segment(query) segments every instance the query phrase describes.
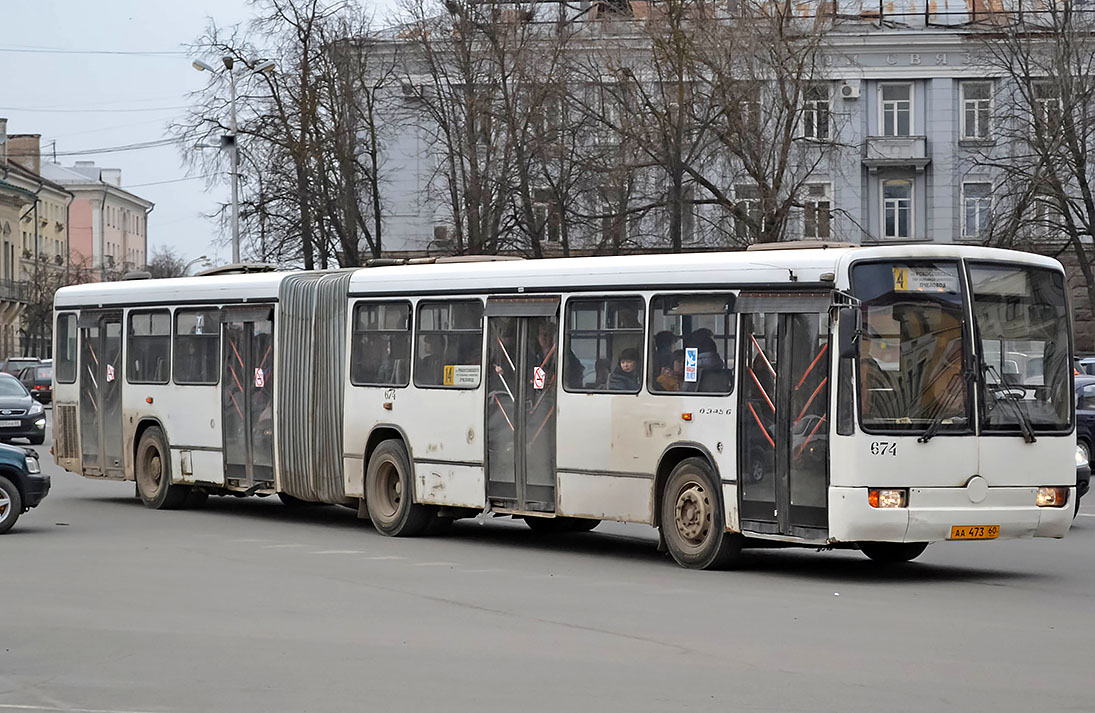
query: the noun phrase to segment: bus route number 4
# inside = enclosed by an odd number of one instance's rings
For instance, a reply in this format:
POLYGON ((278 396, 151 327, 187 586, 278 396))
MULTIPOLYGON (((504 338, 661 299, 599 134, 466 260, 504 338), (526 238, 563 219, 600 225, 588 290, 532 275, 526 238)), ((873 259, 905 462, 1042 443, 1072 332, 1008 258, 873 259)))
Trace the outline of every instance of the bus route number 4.
POLYGON ((896 442, 882 441, 875 441, 870 443, 870 454, 877 456, 896 456, 896 442))

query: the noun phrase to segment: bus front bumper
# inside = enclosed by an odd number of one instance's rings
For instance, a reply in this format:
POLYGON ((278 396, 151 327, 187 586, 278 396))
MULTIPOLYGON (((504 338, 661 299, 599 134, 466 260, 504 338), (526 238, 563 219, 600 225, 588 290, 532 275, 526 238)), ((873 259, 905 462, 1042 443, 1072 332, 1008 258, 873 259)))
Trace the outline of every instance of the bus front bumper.
POLYGON ((908 506, 903 508, 873 508, 868 502, 868 489, 860 487, 829 487, 830 537, 832 541, 929 542, 952 539, 952 528, 958 526, 999 526, 998 539, 1037 537, 1062 538, 1072 524, 1076 487, 1070 488, 1068 500, 1063 507, 1039 507, 1035 504, 1038 486, 989 488, 982 502, 972 503, 966 488, 910 488, 908 492, 908 506))

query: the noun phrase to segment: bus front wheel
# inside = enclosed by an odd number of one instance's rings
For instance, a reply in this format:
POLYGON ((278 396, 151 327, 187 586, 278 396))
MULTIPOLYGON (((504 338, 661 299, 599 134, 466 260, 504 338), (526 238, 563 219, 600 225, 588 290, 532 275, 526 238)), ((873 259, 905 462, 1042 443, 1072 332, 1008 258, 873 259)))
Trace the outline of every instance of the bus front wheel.
POLYGON ((189 486, 172 484, 166 439, 160 427, 153 426, 145 430, 141 437, 136 454, 136 483, 138 495, 145 506, 152 509, 177 509, 185 504, 191 491, 189 486))
POLYGON ((672 470, 662 494, 660 525, 667 549, 677 563, 686 568, 699 569, 721 569, 729 566, 739 557, 742 547, 742 537, 737 534, 727 533, 717 491, 717 481, 708 461, 698 457, 684 459, 672 470))
POLYGON ((926 550, 928 543, 859 542, 859 547, 862 553, 875 562, 882 564, 895 564, 908 562, 918 557, 926 550))
POLYGON ((366 503, 371 521, 379 532, 388 536, 402 537, 421 535, 430 523, 432 511, 426 506, 413 502, 413 482, 410 460, 404 447, 398 440, 388 440, 381 443, 372 454, 369 460, 365 486, 366 503))

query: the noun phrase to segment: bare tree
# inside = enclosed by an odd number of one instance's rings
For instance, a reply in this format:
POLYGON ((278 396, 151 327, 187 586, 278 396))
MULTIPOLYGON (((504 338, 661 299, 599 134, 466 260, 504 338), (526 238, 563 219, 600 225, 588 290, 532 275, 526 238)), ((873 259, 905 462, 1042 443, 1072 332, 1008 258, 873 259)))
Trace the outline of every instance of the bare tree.
POLYGON ((1067 1, 1043 0, 1025 12, 989 14, 977 37, 977 57, 987 76, 1000 76, 991 128, 996 144, 976 153, 971 168, 988 174, 995 182, 993 216, 984 239, 990 244, 1059 254, 1065 251, 1073 256, 1083 278, 1087 309, 1095 302, 1095 249, 1092 244, 1095 227, 1095 168, 1092 151, 1095 146, 1095 18, 1089 9, 1067 1))
POLYGON ((187 274, 188 262, 171 247, 167 246, 161 246, 152 252, 146 266, 146 271, 154 278, 169 278, 182 277, 187 274))

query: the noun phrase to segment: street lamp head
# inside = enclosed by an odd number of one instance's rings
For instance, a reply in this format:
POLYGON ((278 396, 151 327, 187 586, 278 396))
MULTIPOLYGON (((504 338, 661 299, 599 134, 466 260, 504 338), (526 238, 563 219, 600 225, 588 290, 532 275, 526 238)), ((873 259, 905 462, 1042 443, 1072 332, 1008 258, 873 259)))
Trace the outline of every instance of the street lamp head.
POLYGON ((271 73, 275 70, 276 64, 273 60, 267 60, 257 64, 253 70, 256 74, 267 73, 271 73))
POLYGON ((221 58, 224 65, 227 70, 232 70, 234 63, 234 58, 230 56, 226 56, 221 58))
POLYGON ((215 71, 213 67, 201 60, 196 59, 192 61, 192 67, 198 71, 208 71, 213 72, 215 71))

